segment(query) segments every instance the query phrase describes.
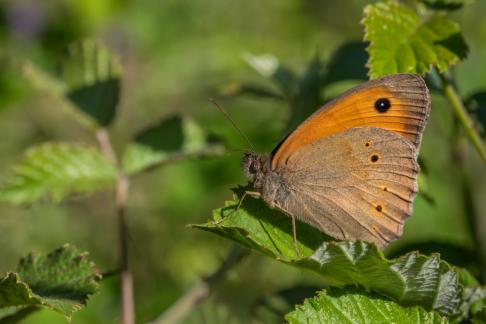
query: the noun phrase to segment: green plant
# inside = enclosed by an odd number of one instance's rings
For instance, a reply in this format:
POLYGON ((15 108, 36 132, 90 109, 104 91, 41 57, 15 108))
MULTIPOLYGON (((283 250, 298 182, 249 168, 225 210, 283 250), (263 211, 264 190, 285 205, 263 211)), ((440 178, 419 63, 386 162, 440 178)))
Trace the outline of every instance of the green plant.
MULTIPOLYGON (((84 126, 97 142, 97 147, 88 142, 50 141, 29 147, 20 161, 14 165, 0 190, 0 200, 9 204, 32 205, 44 200, 59 202, 75 197, 81 199, 96 191, 113 190, 119 255, 113 271, 102 272, 76 248, 66 245, 46 255, 32 253, 22 259, 16 271, 7 273, 0 280, 0 322, 16 322, 41 309, 51 309, 70 319, 73 312, 86 305, 89 297, 98 292, 99 281, 112 274, 120 277, 121 320, 125 323, 135 322, 132 276, 128 253, 127 198, 132 180, 142 174, 167 165, 186 160, 221 156, 226 153, 225 146, 214 140, 190 115, 174 115, 137 132, 122 149, 114 148, 113 124, 117 117, 122 89, 122 66, 101 43, 87 39, 71 45, 58 73, 48 72, 31 62, 22 62, 22 75, 38 92, 49 96, 63 112, 84 126)), ((367 242, 335 242, 310 226, 299 224, 298 245, 302 255, 297 255, 292 241, 291 224, 287 217, 267 208, 263 202, 249 198, 236 210, 242 190, 234 189, 235 197, 214 211, 210 222, 191 226, 236 242, 215 272, 203 277, 178 300, 167 308, 154 322, 168 323, 194 319, 190 311, 209 298, 219 283, 253 250, 286 265, 312 273, 321 283, 311 287, 300 287, 265 295, 252 316, 259 322, 279 322, 284 317, 290 323, 327 322, 372 323, 435 323, 486 322, 484 275, 486 271, 486 252, 481 249, 483 238, 479 229, 471 181, 462 160, 454 160, 461 180, 459 190, 466 205, 470 235, 476 250, 468 254, 470 264, 459 264, 453 261, 451 247, 438 244, 411 246, 392 256, 367 242)), ((246 54, 243 59, 265 79, 266 84, 234 82, 221 88, 224 96, 251 96, 287 104, 291 110, 284 128, 291 130, 324 101, 333 98, 333 88, 343 82, 362 80, 399 72, 417 73, 426 77, 435 98, 444 96, 452 109, 441 112, 452 115, 456 132, 449 149, 456 157, 464 149, 461 139, 466 138, 486 165, 486 149, 482 136, 486 127, 484 110, 485 96, 481 90, 464 100, 456 90, 453 67, 468 57, 468 47, 462 35, 461 26, 449 17, 449 11, 461 9, 467 0, 419 0, 412 2, 384 1, 365 6, 363 14, 364 40, 343 43, 327 61, 316 54, 300 73, 280 63, 275 56, 246 54)), ((229 312, 210 299, 203 307, 206 321, 231 322, 229 312)), ((432 205, 434 192, 426 190, 427 172, 423 172, 420 179, 421 195, 432 205)), ((424 171, 429 161, 422 157, 420 161, 424 171)), ((184 267, 190 267, 184 254, 184 267)))
MULTIPOLYGON (((55 75, 45 72, 28 62, 23 65, 24 77, 40 91, 53 97, 62 108, 90 130, 99 144, 98 148, 85 144, 66 142, 47 142, 28 148, 23 157, 13 168, 12 172, 0 191, 0 199, 15 204, 31 204, 44 199, 59 201, 69 196, 91 193, 98 190, 115 189, 115 209, 119 231, 119 263, 115 271, 121 278, 122 322, 133 323, 134 319, 132 278, 128 262, 126 221, 125 210, 130 178, 154 168, 182 160, 222 155, 224 151, 223 145, 214 142, 210 143, 198 125, 187 116, 175 116, 140 132, 127 146, 122 155, 114 151, 108 130, 115 117, 120 95, 121 70, 117 61, 105 47, 92 40, 85 40, 72 45, 66 58, 61 65, 61 74, 55 75)), ((97 281, 103 276, 94 269, 94 265, 86 260, 85 255, 66 245, 45 257, 33 255, 21 260, 18 273, 9 273, 1 280, 0 293, 4 298, 0 303, 2 310, 0 321, 18 320, 42 307, 53 309, 68 317, 86 303, 88 296, 98 291, 97 281)))
MULTIPOLYGON (((462 279, 464 270, 452 266, 441 260, 439 254, 421 255, 416 251, 391 259, 385 259, 382 253, 373 245, 363 242, 334 242, 305 224, 299 224, 298 247, 304 256, 297 255, 292 241, 291 226, 287 217, 267 208, 263 202, 253 200, 244 202, 240 209, 236 208, 241 197, 241 190, 237 190, 235 200, 227 202, 225 207, 214 211, 212 221, 194 227, 218 234, 293 266, 311 271, 322 277, 328 287, 337 287, 328 292, 324 291, 286 315, 286 319, 292 323, 324 322, 381 323, 398 322, 408 323, 413 318, 422 323, 437 323, 467 321, 475 317, 478 311, 467 307, 484 303, 484 297, 478 297, 472 304, 467 297, 469 289, 482 289, 477 281, 467 282, 462 279), (359 286, 361 290, 354 289, 349 286, 359 286)), ((447 98, 458 122, 482 159, 486 163, 486 149, 474 120, 454 86, 450 73, 451 68, 467 56, 468 49, 458 24, 436 9, 457 9, 463 2, 448 3, 440 1, 429 1, 417 2, 414 7, 392 1, 372 4, 365 7, 362 23, 365 28, 364 41, 368 43, 366 50, 369 56, 366 64, 370 79, 393 73, 415 73, 440 80, 438 90, 447 98)), ((302 98, 320 98, 321 89, 332 85, 334 61, 323 67, 317 59, 312 61, 303 76, 299 77, 278 63, 277 58, 261 57, 251 57, 248 61, 261 75, 273 81, 282 92, 274 93, 269 89, 241 85, 239 94, 250 92, 257 95, 287 101, 290 105, 292 112, 289 124, 293 127, 303 119, 299 113, 316 105, 302 98), (308 79, 318 80, 308 85, 308 79)), ((344 50, 360 51, 363 47, 346 45, 338 51, 338 57, 360 57, 357 55, 343 55, 344 50)), ((479 247, 480 234, 475 232, 476 243, 479 247)), ((473 232, 476 220, 470 219, 473 232)), ((484 259, 484 252, 480 252, 479 260, 484 259)), ((349 79, 355 79, 355 75, 350 74, 349 79)))

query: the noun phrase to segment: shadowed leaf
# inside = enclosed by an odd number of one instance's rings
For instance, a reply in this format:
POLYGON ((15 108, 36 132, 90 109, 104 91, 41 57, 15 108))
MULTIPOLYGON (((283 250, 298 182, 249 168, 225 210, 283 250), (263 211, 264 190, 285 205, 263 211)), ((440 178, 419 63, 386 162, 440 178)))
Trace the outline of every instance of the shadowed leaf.
POLYGON ((123 166, 127 173, 134 174, 148 168, 152 168, 172 160, 177 160, 187 158, 191 158, 217 156, 224 153, 224 149, 222 145, 218 143, 212 143, 204 132, 194 121, 189 118, 184 118, 176 116, 165 120, 139 133, 127 147, 123 156, 123 166))
POLYGON ((481 91, 474 94, 467 98, 466 102, 466 106, 473 116, 478 124, 480 125, 480 129, 483 136, 486 136, 486 91, 481 91))
POLYGON ((23 65, 22 71, 25 79, 31 83, 34 88, 51 95, 60 101, 62 107, 66 108, 77 117, 79 121, 91 126, 97 127, 110 125, 115 116, 120 95, 121 69, 118 62, 104 46, 92 40, 85 40, 71 45, 68 49, 68 54, 61 65, 60 74, 49 73, 28 62, 23 65))
POLYGON ((367 76, 366 63, 368 59, 368 55, 366 51, 366 43, 359 41, 352 41, 344 44, 335 51, 326 66, 326 72, 324 78, 324 83, 326 84, 348 80, 367 80, 367 76))
POLYGON ((432 9, 439 10, 455 10, 459 9, 464 6, 467 1, 468 0, 419 0, 423 3, 428 7, 432 9))
POLYGON ((120 94, 120 79, 121 69, 118 63, 107 49, 100 44, 92 40, 84 40, 84 41, 71 45, 68 50, 69 54, 62 66, 62 80, 68 85, 67 97, 77 108, 96 122, 99 126, 106 126, 110 124, 114 118, 120 94))
POLYGON ((262 323, 280 323, 286 314, 293 310, 296 304, 299 304, 303 302, 305 298, 309 298, 315 296, 316 292, 322 289, 322 287, 297 286, 267 295, 259 299, 252 308, 252 317, 262 323))

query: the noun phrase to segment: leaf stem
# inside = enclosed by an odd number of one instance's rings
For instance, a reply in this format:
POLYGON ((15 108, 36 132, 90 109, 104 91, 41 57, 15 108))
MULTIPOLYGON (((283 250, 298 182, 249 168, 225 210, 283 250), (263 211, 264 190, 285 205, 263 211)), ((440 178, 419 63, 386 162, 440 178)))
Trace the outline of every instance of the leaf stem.
POLYGON ((119 160, 114 150, 109 136, 106 129, 101 128, 96 131, 96 137, 99 143, 101 150, 106 157, 116 165, 118 173, 115 196, 115 205, 118 225, 120 274, 121 278, 121 296, 122 324, 133 324, 135 316, 134 311, 133 286, 133 279, 129 268, 128 255, 128 239, 125 214, 127 197, 129 189, 129 179, 120 165, 119 160))
POLYGON ((166 159, 154 164, 144 168, 136 173, 137 175, 148 172, 153 170, 167 165, 189 160, 200 160, 215 157, 222 156, 229 153, 223 146, 217 145, 212 145, 207 147, 197 150, 189 152, 177 153, 172 155, 166 159))
POLYGON ((212 291, 225 277, 227 272, 236 265, 249 254, 249 250, 241 247, 238 245, 234 245, 228 253, 217 270, 210 275, 203 278, 181 297, 168 309, 153 321, 149 324, 168 324, 177 323, 183 320, 184 317, 187 316, 191 309, 200 304, 207 299, 212 291))
POLYGON ((455 88, 448 78, 443 74, 439 74, 442 81, 442 88, 445 95, 449 101, 459 121, 465 129, 467 136, 479 154, 484 163, 486 164, 486 148, 481 138, 474 125, 474 122, 467 111, 463 103, 461 98, 457 92, 455 88))

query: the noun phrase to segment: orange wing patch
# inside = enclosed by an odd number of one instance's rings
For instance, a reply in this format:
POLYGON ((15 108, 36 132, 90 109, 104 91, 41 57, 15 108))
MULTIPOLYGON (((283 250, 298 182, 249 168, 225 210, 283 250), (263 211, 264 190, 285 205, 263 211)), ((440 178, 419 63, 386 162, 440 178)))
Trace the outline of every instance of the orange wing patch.
POLYGON ((288 158, 302 146, 323 138, 351 128, 367 126, 380 128, 392 131, 402 136, 418 147, 421 139, 421 135, 427 119, 430 107, 429 94, 425 83, 421 77, 411 74, 398 74, 370 81, 356 88, 350 90, 327 104, 318 110, 305 121, 279 145, 272 158, 272 168, 285 164, 288 158))

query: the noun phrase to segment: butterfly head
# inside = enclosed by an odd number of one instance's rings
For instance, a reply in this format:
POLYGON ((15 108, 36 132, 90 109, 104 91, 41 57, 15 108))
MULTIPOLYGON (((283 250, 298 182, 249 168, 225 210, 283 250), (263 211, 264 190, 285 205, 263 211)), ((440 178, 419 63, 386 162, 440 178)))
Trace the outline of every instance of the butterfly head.
POLYGON ((245 154, 242 160, 242 166, 243 172, 256 189, 260 187, 264 177, 271 169, 270 159, 269 155, 265 155, 252 153, 245 153, 245 154))

